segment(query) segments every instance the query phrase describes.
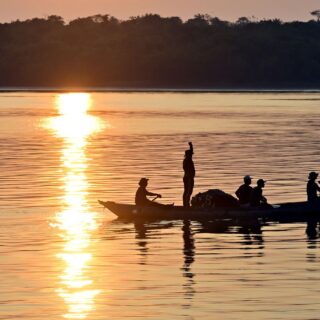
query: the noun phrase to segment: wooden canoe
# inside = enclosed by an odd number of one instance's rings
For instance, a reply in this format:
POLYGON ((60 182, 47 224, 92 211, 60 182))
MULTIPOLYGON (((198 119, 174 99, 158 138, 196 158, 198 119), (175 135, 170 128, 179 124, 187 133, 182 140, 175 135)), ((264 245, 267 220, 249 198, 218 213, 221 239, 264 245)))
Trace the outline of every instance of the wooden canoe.
POLYGON ((130 220, 179 220, 183 219, 194 220, 206 220, 243 219, 264 219, 269 221, 292 222, 304 222, 320 217, 319 211, 312 207, 306 202, 285 203, 273 206, 272 208, 264 209, 250 208, 246 209, 238 208, 234 209, 218 208, 202 209, 204 208, 191 208, 187 209, 181 206, 166 207, 162 208, 154 207, 138 207, 134 205, 117 203, 108 201, 106 202, 99 200, 99 203, 121 219, 130 220))

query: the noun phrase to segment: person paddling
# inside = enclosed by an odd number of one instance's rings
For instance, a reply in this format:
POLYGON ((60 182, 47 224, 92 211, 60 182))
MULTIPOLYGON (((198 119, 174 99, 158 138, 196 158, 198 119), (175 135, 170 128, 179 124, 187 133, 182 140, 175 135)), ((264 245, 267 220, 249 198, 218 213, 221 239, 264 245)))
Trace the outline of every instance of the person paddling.
POLYGON ((308 178, 309 180, 307 184, 307 195, 308 203, 313 206, 317 206, 319 203, 318 191, 319 192, 320 192, 320 188, 316 181, 318 175, 319 174, 313 171, 309 173, 309 177, 308 178))
POLYGON ((141 178, 139 182, 139 187, 136 192, 135 199, 135 204, 140 207, 143 206, 164 207, 173 206, 171 205, 166 205, 155 202, 148 199, 147 196, 153 196, 157 198, 162 198, 161 194, 153 193, 148 191, 146 188, 148 185, 148 180, 150 179, 145 178, 141 178))
POLYGON ((194 153, 193 150, 193 146, 192 142, 189 142, 189 150, 185 150, 185 157, 183 163, 184 176, 183 179, 184 186, 183 201, 183 206, 186 208, 190 207, 190 199, 193 192, 194 185, 195 169, 194 163, 192 158, 194 153))
POLYGON ((252 182, 252 180, 251 176, 247 175, 242 179, 244 180, 244 184, 243 184, 239 187, 235 193, 239 200, 239 202, 242 207, 246 207, 250 205, 250 201, 251 195, 253 188, 250 186, 252 182))

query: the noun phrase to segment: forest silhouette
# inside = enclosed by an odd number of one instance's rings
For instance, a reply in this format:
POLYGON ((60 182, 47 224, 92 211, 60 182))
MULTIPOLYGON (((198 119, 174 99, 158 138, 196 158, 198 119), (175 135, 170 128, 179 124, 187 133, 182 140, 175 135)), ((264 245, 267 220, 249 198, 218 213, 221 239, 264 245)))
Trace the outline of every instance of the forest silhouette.
POLYGON ((37 18, 0 24, 0 86, 54 87, 75 86, 103 87, 107 86, 128 87, 160 87, 231 88, 236 87, 301 88, 314 88, 320 84, 320 19, 311 20, 307 22, 283 22, 277 19, 271 20, 252 21, 244 16, 233 23, 206 15, 198 15, 184 22, 178 17, 163 18, 158 15, 150 14, 122 21, 108 15, 97 15, 73 20, 66 24, 60 16, 51 16, 41 19, 37 18))

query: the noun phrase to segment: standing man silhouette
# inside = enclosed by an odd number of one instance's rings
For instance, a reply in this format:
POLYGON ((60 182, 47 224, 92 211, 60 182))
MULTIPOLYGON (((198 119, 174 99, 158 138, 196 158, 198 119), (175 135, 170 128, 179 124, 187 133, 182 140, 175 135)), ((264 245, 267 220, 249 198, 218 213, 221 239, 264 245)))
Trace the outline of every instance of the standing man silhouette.
POLYGON ((189 150, 185 150, 185 157, 183 163, 184 176, 183 179, 184 185, 183 202, 183 206, 187 208, 190 207, 190 200, 193 190, 194 185, 195 169, 194 163, 192 157, 194 152, 193 151, 193 146, 192 142, 189 142, 189 150))

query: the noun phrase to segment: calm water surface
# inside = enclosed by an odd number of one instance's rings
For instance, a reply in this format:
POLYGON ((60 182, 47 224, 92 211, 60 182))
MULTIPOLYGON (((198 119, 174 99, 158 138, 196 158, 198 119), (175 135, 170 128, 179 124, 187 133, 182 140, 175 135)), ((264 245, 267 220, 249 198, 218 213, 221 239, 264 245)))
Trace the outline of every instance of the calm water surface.
POLYGON ((139 224, 119 222, 110 212, 101 210, 96 199, 112 200, 131 203, 140 177, 150 177, 150 189, 163 195, 163 202, 180 204, 182 191, 182 159, 189 140, 194 142, 197 173, 195 193, 216 187, 232 194, 246 173, 268 181, 265 193, 271 203, 304 200, 307 172, 319 169, 320 113, 320 94, 314 93, 120 93, 66 94, 44 93, 0 93, 0 100, 0 271, 0 319, 219 319, 319 319, 320 244, 317 237, 307 238, 304 224, 271 224, 259 226, 191 223, 187 221, 167 221, 139 224))

